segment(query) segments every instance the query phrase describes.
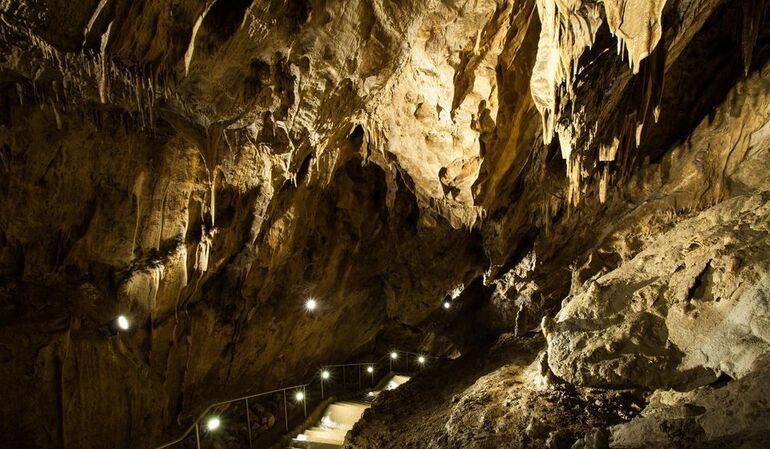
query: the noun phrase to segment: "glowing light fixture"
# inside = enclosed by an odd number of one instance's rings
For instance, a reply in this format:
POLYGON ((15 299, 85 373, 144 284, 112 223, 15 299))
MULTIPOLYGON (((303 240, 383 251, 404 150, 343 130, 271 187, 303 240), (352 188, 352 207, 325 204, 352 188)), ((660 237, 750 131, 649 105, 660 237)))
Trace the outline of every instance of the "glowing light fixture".
POLYGON ((307 441, 307 437, 304 433, 302 434, 298 434, 296 438, 297 441, 307 441))
POLYGON ((394 360, 398 358, 398 353, 394 351, 390 353, 390 358, 394 360))
POLYGON ((371 392, 368 392, 368 396, 371 397, 375 396, 377 394, 373 391, 369 391, 371 392))
POLYGON ((214 431, 218 429, 221 425, 221 420, 217 417, 210 417, 206 423, 206 428, 210 431, 214 431))
POLYGON ((324 379, 325 380, 330 378, 330 372, 327 370, 323 370, 321 374, 322 379, 324 379))
POLYGON ((310 298, 305 302, 305 306, 308 311, 314 311, 317 307, 317 301, 314 299, 310 298))
POLYGON ((426 360, 424 356, 419 356, 418 359, 418 363, 423 364, 424 364, 426 360))
POLYGON ((305 398, 305 394, 301 391, 299 391, 295 393, 295 397, 296 401, 300 402, 304 400, 305 398))
POLYGON ((366 369, 367 372, 369 373, 373 373, 374 371, 374 367, 372 366, 368 366, 366 369))
POLYGON ((125 315, 119 315, 116 319, 116 324, 119 329, 125 331, 129 329, 130 327, 130 323, 128 319, 125 315))
POLYGON ((452 306, 451 305, 449 301, 445 301, 443 304, 444 309, 448 309, 452 306))

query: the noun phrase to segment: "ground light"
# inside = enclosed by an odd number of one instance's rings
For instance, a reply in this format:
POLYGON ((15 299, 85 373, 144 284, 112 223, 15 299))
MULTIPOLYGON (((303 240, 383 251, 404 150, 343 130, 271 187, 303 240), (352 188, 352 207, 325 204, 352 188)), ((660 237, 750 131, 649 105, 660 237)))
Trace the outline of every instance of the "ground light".
POLYGON ((423 364, 425 363, 425 357, 423 356, 419 356, 418 359, 418 363, 423 364))
POLYGON ((216 417, 212 417, 207 420, 206 427, 209 431, 214 431, 218 429, 221 425, 221 421, 220 418, 216 417))
POLYGON ((308 311, 314 311, 317 307, 317 301, 314 299, 310 298, 305 302, 305 306, 308 311))
POLYGON ((119 330, 127 331, 130 327, 130 323, 128 319, 125 315, 120 315, 116 318, 115 322, 119 330))
POLYGON ((321 374, 322 379, 326 379, 325 380, 330 378, 330 372, 327 370, 323 370, 321 374))

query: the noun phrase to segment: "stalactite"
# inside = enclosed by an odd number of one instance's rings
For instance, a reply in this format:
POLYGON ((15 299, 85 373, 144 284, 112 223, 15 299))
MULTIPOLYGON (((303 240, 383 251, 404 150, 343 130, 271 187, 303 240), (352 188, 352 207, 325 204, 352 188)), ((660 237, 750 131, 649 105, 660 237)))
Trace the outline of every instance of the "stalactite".
POLYGON ((61 116, 60 115, 55 103, 54 102, 51 98, 50 102, 55 118, 55 119, 57 130, 61 131, 63 129, 61 116))
POLYGON ((607 197, 607 193, 609 181, 609 163, 603 164, 603 169, 600 181, 599 188, 599 199, 601 204, 605 204, 607 197))
POLYGON ((599 161, 606 162, 614 161, 615 160, 620 143, 620 140, 615 136, 612 137, 612 142, 608 144, 600 144, 599 149, 599 161))
POLYGON ((567 168, 568 172, 568 198, 567 203, 572 206, 576 206, 579 204, 581 196, 580 191, 581 186, 582 164, 582 155, 578 154, 572 154, 568 160, 567 168))
POLYGON ((109 37, 113 21, 109 23, 106 31, 102 34, 100 48, 100 76, 98 86, 99 96, 101 103, 107 103, 109 99, 108 84, 108 63, 106 50, 109 41, 109 37))
POLYGON ((189 69, 193 56, 195 48, 195 42, 198 31, 211 7, 215 3, 212 1, 208 1, 202 13, 198 17, 195 22, 192 29, 190 39, 187 48, 185 52, 184 57, 185 76, 189 75, 189 69))
POLYGON ((597 31, 602 22, 601 6, 611 32, 617 39, 617 52, 622 61, 627 55, 629 66, 635 74, 642 70, 640 91, 642 100, 640 105, 625 104, 629 114, 624 114, 622 107, 616 121, 608 127, 607 135, 612 143, 599 143, 599 160, 613 161, 619 149, 625 151, 626 135, 633 134, 636 147, 641 143, 643 131, 649 126, 651 116, 657 122, 662 91, 663 72, 665 68, 665 50, 657 45, 661 36, 661 15, 666 0, 652 0, 606 1, 595 4, 577 0, 558 2, 554 0, 538 0, 537 6, 542 25, 537 56, 530 83, 533 99, 541 116, 544 142, 548 144, 552 141, 554 134, 558 135, 562 157, 568 161, 569 191, 569 204, 577 204, 579 197, 579 174, 570 162, 575 152, 589 150, 594 134, 587 135, 580 147, 576 148, 577 141, 585 134, 583 130, 590 126, 579 119, 582 114, 576 107, 572 82, 578 71, 579 57, 594 44, 597 31), (563 124, 558 120, 564 111, 572 116, 568 124, 563 124), (654 52, 658 55, 649 58, 654 52))
POLYGON ((212 170, 210 186, 210 206, 209 204, 210 210, 211 224, 212 228, 215 224, 216 199, 216 189, 218 170, 215 165, 214 170, 212 170))
POLYGON ((762 0, 742 0, 742 18, 740 36, 745 75, 748 76, 752 60, 753 52, 756 41, 763 22, 767 7, 767 3, 762 0))
POLYGON ((166 268, 163 264, 159 264, 149 269, 150 281, 150 288, 148 298, 148 308, 151 318, 156 307, 157 294, 160 288, 161 282, 165 277, 166 272, 166 268))
POLYGON ((197 245, 196 250, 194 267, 196 271, 201 274, 206 272, 208 269, 209 258, 213 235, 212 235, 206 230, 205 226, 202 226, 201 233, 201 239, 197 245))
POLYGON ((133 197, 136 203, 136 213, 133 236, 132 238, 131 255, 133 260, 135 255, 136 245, 136 238, 137 240, 141 220, 142 210, 141 211, 142 203, 141 199, 143 195, 145 173, 141 172, 136 179, 132 191, 133 197))

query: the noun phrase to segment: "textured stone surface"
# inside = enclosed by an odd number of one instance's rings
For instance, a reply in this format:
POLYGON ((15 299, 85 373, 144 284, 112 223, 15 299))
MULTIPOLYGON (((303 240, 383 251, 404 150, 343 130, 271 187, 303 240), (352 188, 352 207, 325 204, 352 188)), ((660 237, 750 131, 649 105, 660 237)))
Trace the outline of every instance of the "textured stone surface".
MULTIPOLYGON (((85 0, 80 2, 0 0, 0 383, 9 386, 0 411, 0 433, 9 447, 147 447, 176 435, 211 401, 295 382, 314 372, 317 365, 399 345, 446 355, 472 354, 453 383, 435 379, 436 401, 418 395, 423 422, 399 444, 397 423, 368 415, 358 436, 369 444, 424 447, 432 440, 470 447, 499 447, 508 439, 523 447, 599 446, 609 439, 608 427, 631 417, 593 409, 581 416, 587 397, 612 398, 615 393, 587 387, 693 388, 724 374, 741 382, 755 377, 767 343, 767 200, 770 30, 766 0, 603 0, 350 0, 85 0), (488 369, 480 368, 500 334, 528 335, 546 316, 545 337, 502 353, 488 369), (105 325, 120 312, 131 316, 133 331, 110 338, 105 325), (301 305, 309 295, 319 298, 319 312, 308 316, 301 305), (531 407, 542 409, 543 426, 531 421, 531 407), (571 423, 565 434, 552 428, 561 421, 571 423)), ((640 432, 612 427, 612 437, 631 447, 647 444, 640 432)), ((747 403, 746 423, 766 416, 764 405, 747 403)), ((687 422, 706 445, 730 433, 706 438, 687 422)), ((722 393, 743 404, 733 386, 722 393)), ((671 432, 648 436, 677 442, 671 432)))
POLYGON ((641 415, 625 423, 610 428, 612 446, 620 448, 639 447, 657 447, 664 448, 683 447, 704 448, 711 447, 756 448, 767 446, 770 441, 767 416, 770 412, 770 394, 766 380, 769 374, 767 360, 761 359, 751 366, 751 372, 734 382, 712 388, 707 387, 684 393, 659 391, 651 396, 649 404, 641 415))
MULTIPOLYGON (((766 130, 770 119, 770 65, 735 88, 725 104, 716 110, 714 118, 698 127, 684 146, 674 151, 664 183, 650 195, 654 199, 642 205, 649 213, 697 201, 709 203, 735 195, 702 212, 686 214, 672 229, 652 234, 640 252, 616 270, 595 276, 576 288, 564 302, 554 321, 546 317, 543 327, 549 343, 549 362, 557 375, 572 383, 599 386, 639 386, 651 388, 685 385, 713 380, 723 373, 735 378, 746 375, 758 357, 769 352, 768 324, 770 310, 767 295, 770 279, 765 258, 770 248, 770 215, 767 177, 752 174, 769 166, 768 151, 770 144, 766 130)), ((638 218, 643 212, 637 210, 632 213, 638 218)), ((638 235, 646 234, 642 226, 638 235)))
MULTIPOLYGON (((598 426, 625 421, 638 412, 640 399, 632 393, 618 391, 606 392, 551 385, 542 368, 542 355, 537 352, 542 343, 542 336, 521 338, 505 335, 489 350, 467 355, 458 360, 444 362, 421 373, 399 389, 377 398, 375 405, 365 413, 362 422, 356 425, 348 436, 346 448, 443 448, 447 447, 484 448, 570 447, 577 438, 604 428, 598 426)), ((606 430, 600 430, 605 441, 609 435, 606 430)))
MULTIPOLYGON (((758 174, 768 167, 768 105, 770 65, 737 84, 718 108, 684 142, 632 180, 634 201, 626 204, 609 202, 605 218, 595 219, 602 231, 586 254, 576 260, 568 293, 555 317, 544 317, 542 328, 548 348, 531 366, 518 362, 521 350, 538 344, 515 341, 497 356, 472 354, 428 374, 438 379, 417 379, 411 391, 376 404, 348 441, 348 447, 564 447, 568 448, 645 447, 729 447, 760 448, 767 445, 768 394, 761 379, 766 377, 768 346, 768 268, 770 205, 768 177, 758 174), (419 409, 407 408, 408 395, 432 382, 448 382, 452 397, 428 392, 418 396, 419 409), (611 392, 626 394, 625 400, 610 406, 615 415, 579 403, 589 397, 603 404, 611 392), (444 374, 475 363, 481 378, 465 373, 444 374), (389 438, 387 432, 409 427, 407 434, 389 438), (417 429, 413 422, 426 423, 417 429)), ((529 253, 509 274, 494 281, 488 308, 510 313, 505 319, 521 321, 500 303, 505 292, 522 292, 516 302, 532 301, 533 286, 519 279, 548 268, 529 253)))

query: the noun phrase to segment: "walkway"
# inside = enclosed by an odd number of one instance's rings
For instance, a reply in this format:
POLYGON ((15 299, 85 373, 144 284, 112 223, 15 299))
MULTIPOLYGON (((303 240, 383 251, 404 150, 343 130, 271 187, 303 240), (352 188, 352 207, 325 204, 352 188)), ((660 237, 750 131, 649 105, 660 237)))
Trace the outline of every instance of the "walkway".
POLYGON ((342 401, 332 403, 323 411, 323 416, 315 426, 298 435, 294 440, 294 447, 310 449, 332 449, 341 448, 347 434, 361 417, 365 410, 370 407, 371 401, 375 399, 382 389, 393 390, 409 380, 409 376, 394 374, 387 377, 374 389, 368 392, 366 396, 360 400, 342 401))
POLYGON ((330 365, 326 365, 307 383, 254 394, 211 404, 201 413, 179 437, 155 448, 160 449, 172 448, 177 449, 210 449, 227 447, 256 449, 279 445, 309 448, 341 447, 347 433, 381 390, 395 388, 409 380, 408 375, 393 374, 397 372, 411 373, 421 370, 437 358, 406 351, 394 350, 378 359, 370 362, 330 365), (314 409, 310 416, 322 416, 316 426, 293 440, 288 433, 290 428, 308 420, 308 411, 314 409), (331 397, 354 398, 350 400, 331 404, 324 409, 322 404, 327 403, 331 397))

